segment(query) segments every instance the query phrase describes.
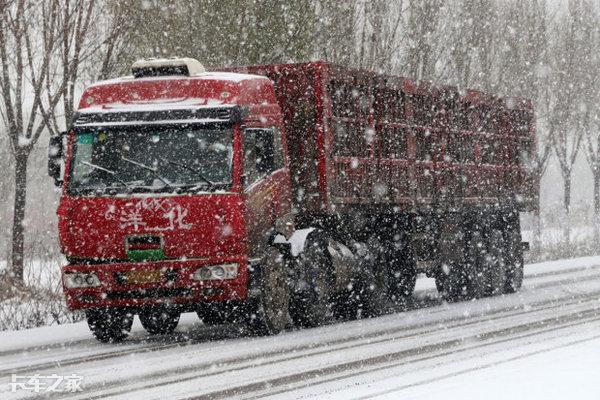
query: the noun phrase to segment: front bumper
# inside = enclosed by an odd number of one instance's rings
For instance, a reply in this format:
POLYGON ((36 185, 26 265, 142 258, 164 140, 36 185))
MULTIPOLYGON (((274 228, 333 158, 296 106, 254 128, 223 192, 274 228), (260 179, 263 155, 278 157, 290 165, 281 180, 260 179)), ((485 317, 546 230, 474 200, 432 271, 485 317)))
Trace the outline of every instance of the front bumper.
POLYGON ((186 306, 192 307, 194 303, 209 301, 219 301, 242 300, 247 298, 248 290, 247 257, 234 257, 186 260, 168 260, 153 262, 124 262, 104 264, 71 264, 63 267, 63 288, 68 308, 72 310, 91 308, 128 307, 133 308, 147 306, 155 304, 166 304, 186 306), (195 271, 204 266, 217 265, 227 263, 238 263, 238 275, 235 279, 221 280, 197 281, 192 278, 195 271), (64 274, 69 272, 96 273, 101 283, 100 287, 82 288, 67 288, 64 283, 64 274), (127 283, 122 278, 124 274, 133 271, 151 271, 160 270, 160 280, 148 283, 127 283))

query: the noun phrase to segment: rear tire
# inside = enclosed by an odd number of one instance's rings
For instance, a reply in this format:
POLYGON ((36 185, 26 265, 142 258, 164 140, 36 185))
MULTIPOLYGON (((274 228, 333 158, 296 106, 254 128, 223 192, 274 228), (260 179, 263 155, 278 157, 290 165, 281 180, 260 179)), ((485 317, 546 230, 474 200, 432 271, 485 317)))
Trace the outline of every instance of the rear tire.
POLYGON ((506 283, 507 278, 506 263, 506 247, 503 235, 501 231, 495 229, 490 231, 488 239, 486 242, 486 251, 483 259, 484 265, 484 272, 486 280, 486 285, 485 294, 488 296, 494 296, 503 293, 506 283))
POLYGON ((305 327, 314 327, 328 323, 333 320, 334 315, 333 310, 333 283, 329 274, 331 262, 327 253, 327 242, 324 236, 319 231, 314 231, 307 238, 305 244, 305 248, 296 261, 299 264, 297 268, 308 273, 307 284, 305 289, 292 295, 291 299, 290 314, 295 325, 305 327))
POLYGON ((401 302, 412 296, 416 285, 417 274, 416 269, 416 262, 412 251, 408 253, 404 252, 399 255, 400 259, 393 260, 391 264, 392 266, 389 270, 388 284, 389 288, 389 296, 393 302, 401 302))
POLYGON ((506 264, 506 280, 504 288, 504 293, 516 293, 522 286, 524 272, 523 270, 524 266, 523 251, 521 243, 521 236, 518 225, 516 228, 512 228, 507 232, 505 232, 506 264))
POLYGON ((463 239, 457 240, 458 248, 463 248, 463 258, 448 259, 441 265, 436 277, 436 286, 444 300, 450 302, 459 301, 483 297, 485 290, 485 275, 483 269, 483 260, 485 245, 478 231, 472 231, 469 240, 464 243, 463 239), (461 242, 465 245, 460 246, 461 242))
POLYGON ((357 294, 351 299, 354 303, 352 311, 353 317, 360 318, 367 318, 379 316, 387 311, 388 302, 387 284, 383 274, 376 271, 368 277, 360 282, 356 282, 353 288, 353 293, 357 294))
POLYGON ((259 282, 260 288, 260 294, 253 305, 247 318, 246 324, 252 333, 262 335, 273 335, 279 333, 284 330, 290 321, 289 311, 290 297, 289 289, 284 268, 285 263, 281 254, 275 248, 269 247, 261 265, 259 282))
POLYGON ((177 327, 180 317, 180 312, 166 307, 161 307, 159 306, 140 311, 139 317, 143 327, 149 334, 156 335, 172 333, 177 327))
POLYGON ((371 250, 366 246, 361 250, 357 247, 355 250, 355 255, 359 260, 360 265, 361 277, 353 280, 352 290, 348 299, 348 317, 352 319, 356 318, 373 317, 383 314, 387 310, 389 298, 389 282, 388 269, 380 259, 376 259, 371 250))
POLYGON ((124 310, 112 309, 90 309, 86 311, 86 316, 89 328, 96 339, 105 343, 114 343, 123 341, 128 336, 132 326, 134 315, 124 310))

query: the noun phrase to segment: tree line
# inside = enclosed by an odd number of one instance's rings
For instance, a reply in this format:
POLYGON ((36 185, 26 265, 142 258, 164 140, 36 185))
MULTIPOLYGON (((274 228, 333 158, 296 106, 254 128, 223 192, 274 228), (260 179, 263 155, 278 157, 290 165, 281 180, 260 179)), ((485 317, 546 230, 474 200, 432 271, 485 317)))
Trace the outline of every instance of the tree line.
MULTIPOLYGON (((92 81, 126 73, 133 60, 146 57, 185 56, 197 58, 209 67, 306 61, 320 59, 349 66, 512 96, 532 98, 536 109, 538 151, 531 166, 539 186, 552 157, 558 162, 563 183, 563 206, 567 222, 571 207, 571 182, 575 162, 583 153, 592 173, 596 236, 600 237, 600 8, 595 0, 567 0, 560 2, 545 0, 231 0, 163 1, 151 0, 0 0, 0 132, 9 162, 0 165, 12 172, 0 179, 1 197, 12 187, 12 219, 1 223, 11 229, 8 279, 18 283, 23 281, 26 200, 28 193, 27 173, 32 152, 41 137, 58 134, 71 120, 80 88, 92 81)), ((565 223, 565 239, 569 239, 569 225, 565 223)))

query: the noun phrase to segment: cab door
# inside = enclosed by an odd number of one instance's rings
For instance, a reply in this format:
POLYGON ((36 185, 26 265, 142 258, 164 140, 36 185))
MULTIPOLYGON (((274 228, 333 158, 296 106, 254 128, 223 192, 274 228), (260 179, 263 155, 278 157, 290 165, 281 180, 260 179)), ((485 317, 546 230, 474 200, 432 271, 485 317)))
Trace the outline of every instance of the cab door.
POLYGON ((246 201, 246 223, 248 234, 250 250, 250 255, 258 256, 267 243, 267 235, 275 225, 276 221, 281 215, 289 213, 290 203, 287 199, 289 195, 289 171, 285 168, 283 148, 281 144, 281 133, 279 129, 273 128, 250 128, 245 130, 244 135, 244 190, 246 201))

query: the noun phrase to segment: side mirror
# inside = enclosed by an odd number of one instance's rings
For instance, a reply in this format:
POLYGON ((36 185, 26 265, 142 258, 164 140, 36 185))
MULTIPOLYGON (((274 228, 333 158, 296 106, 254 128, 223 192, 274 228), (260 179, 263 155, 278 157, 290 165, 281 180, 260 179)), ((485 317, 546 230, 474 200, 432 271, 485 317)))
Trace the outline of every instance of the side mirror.
POLYGON ((59 136, 50 137, 49 145, 48 150, 48 173, 51 178, 53 178, 55 186, 59 187, 62 186, 62 181, 61 170, 64 152, 63 143, 63 139, 66 135, 66 132, 61 132, 59 136))

